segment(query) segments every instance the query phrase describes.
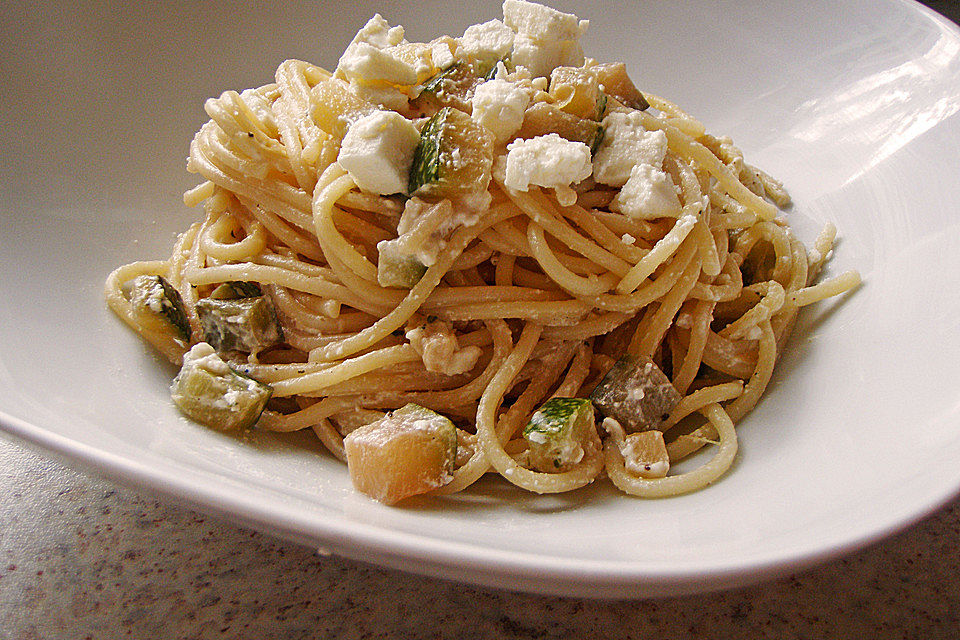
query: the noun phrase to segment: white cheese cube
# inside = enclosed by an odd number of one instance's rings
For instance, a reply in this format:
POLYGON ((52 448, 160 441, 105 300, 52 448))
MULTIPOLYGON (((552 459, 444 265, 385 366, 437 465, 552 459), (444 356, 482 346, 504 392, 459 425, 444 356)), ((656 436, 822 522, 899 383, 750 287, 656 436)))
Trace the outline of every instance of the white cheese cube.
POLYGON ((611 203, 610 208, 614 211, 618 211, 632 218, 651 219, 667 217, 678 217, 682 209, 674 184, 669 174, 649 164, 639 164, 632 168, 630 177, 611 203))
POLYGON ((446 69, 454 64, 455 58, 449 44, 445 42, 438 42, 431 47, 431 60, 434 67, 442 70, 446 69))
POLYGON ((411 122, 399 114, 391 111, 378 111, 361 118, 351 125, 344 137, 338 157, 338 162, 353 179, 361 190, 370 193, 385 195, 403 192, 407 189, 409 173, 414 153, 420 139, 420 134, 411 122))
POLYGON ((594 157, 594 176, 597 182, 616 187, 623 186, 630 177, 631 169, 638 164, 649 164, 660 169, 667 150, 667 136, 661 131, 646 131, 637 112, 614 112, 605 117, 602 123, 605 129, 603 140, 594 157))
POLYGON ((521 191, 527 191, 531 185, 552 188, 564 188, 588 178, 592 171, 589 147, 581 142, 569 141, 554 133, 546 135, 524 140, 517 140, 509 144, 506 159, 504 183, 507 187, 521 191))
POLYGON ((503 4, 504 23, 518 33, 525 34, 540 40, 576 40, 585 32, 589 21, 581 21, 575 15, 564 13, 543 5, 522 0, 506 0, 503 4))
POLYGON ((384 18, 376 13, 355 36, 342 55, 338 63, 338 72, 352 83, 361 84, 387 83, 407 86, 417 83, 417 72, 415 68, 394 56, 390 49, 405 43, 403 26, 390 27, 384 18))
POLYGON ((497 143, 503 143, 519 130, 523 122, 524 112, 530 101, 528 93, 510 81, 494 79, 480 84, 475 90, 472 100, 472 119, 493 133, 497 143))
POLYGON ((358 32, 348 46, 346 51, 358 43, 364 43, 369 44, 381 49, 405 43, 404 36, 404 29, 402 26, 390 27, 387 21, 379 14, 375 14, 358 32))
POLYGON ((510 52, 514 44, 515 32, 498 20, 494 19, 485 23, 469 26, 459 40, 460 45, 459 50, 461 57, 468 59, 474 58, 491 64, 506 57, 510 52))
POLYGON ((384 82, 397 85, 412 85, 416 83, 417 77, 416 68, 390 54, 389 49, 380 49, 368 43, 361 42, 353 45, 344 53, 339 62, 338 68, 345 75, 348 80, 368 84, 378 82, 384 82))
POLYGON ((557 66, 567 66, 578 67, 583 65, 584 57, 582 49, 578 41, 574 40, 539 40, 522 33, 516 36, 511 60, 516 66, 527 68, 534 77, 547 77, 557 66))

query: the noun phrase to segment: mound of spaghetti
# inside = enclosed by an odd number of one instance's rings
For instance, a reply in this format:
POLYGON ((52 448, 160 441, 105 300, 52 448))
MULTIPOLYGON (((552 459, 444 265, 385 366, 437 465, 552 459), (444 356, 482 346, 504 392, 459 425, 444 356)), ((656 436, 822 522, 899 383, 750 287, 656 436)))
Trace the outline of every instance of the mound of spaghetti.
POLYGON ((572 491, 604 476, 628 494, 653 498, 691 491, 714 481, 730 467, 737 450, 736 423, 759 402, 800 307, 855 287, 860 277, 853 271, 815 285, 836 233, 829 225, 808 252, 778 213, 790 200, 779 183, 745 162, 740 150, 667 101, 636 89, 623 64, 602 64, 585 57, 578 41, 588 24, 575 16, 521 0, 506 0, 503 19, 472 26, 460 37, 413 44, 377 14, 353 39, 333 72, 293 59, 278 68, 275 83, 206 101, 209 118, 191 144, 188 169, 206 180, 184 196, 188 206, 203 205, 204 218, 180 235, 169 260, 133 263, 114 270, 105 287, 111 309, 171 361, 183 366, 173 383, 173 399, 185 414, 215 429, 312 430, 333 455, 347 462, 355 487, 386 504, 419 494, 460 492, 489 472, 537 493, 572 491), (679 475, 669 467, 704 447, 713 449, 679 475))

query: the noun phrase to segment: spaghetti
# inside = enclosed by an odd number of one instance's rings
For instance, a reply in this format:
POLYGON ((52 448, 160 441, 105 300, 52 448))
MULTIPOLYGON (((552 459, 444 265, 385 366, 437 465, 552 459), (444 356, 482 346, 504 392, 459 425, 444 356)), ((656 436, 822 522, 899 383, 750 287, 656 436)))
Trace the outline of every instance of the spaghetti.
MULTIPOLYGON (((744 162, 741 152, 664 98, 637 92, 647 104, 631 105, 628 93, 591 59, 560 60, 554 67, 576 71, 588 81, 564 84, 563 73, 526 68, 520 47, 533 27, 510 13, 568 16, 533 4, 507 0, 504 18, 516 41, 484 80, 475 38, 441 38, 430 43, 408 43, 392 29, 355 39, 350 48, 386 57, 415 70, 408 80, 360 78, 346 55, 335 73, 296 59, 282 63, 272 84, 206 101, 209 119, 191 143, 188 169, 206 180, 183 197, 188 206, 203 205, 204 217, 180 235, 169 259, 122 265, 106 279, 106 299, 111 309, 166 358, 181 365, 189 349, 210 334, 202 308, 223 283, 255 283, 278 317, 283 341, 262 348, 219 350, 232 369, 270 388, 272 395, 255 428, 283 432, 312 429, 334 456, 346 461, 344 438, 412 402, 456 424, 456 457, 433 493, 461 492, 489 472, 538 494, 573 490, 606 475, 627 494, 653 498, 690 492, 718 479, 730 466, 738 449, 735 424, 759 402, 800 308, 855 287, 860 277, 853 271, 816 284, 836 234, 831 224, 808 252, 777 211, 790 200, 778 182, 744 162), (437 114, 451 105, 485 132, 477 88, 489 82, 508 83, 524 95, 519 130, 464 143, 456 153, 488 152, 489 162, 470 189, 384 193, 361 188, 363 167, 346 170, 347 137, 362 119, 391 112, 414 126, 420 146, 437 114), (655 428, 671 465, 708 446, 715 454, 691 471, 657 478, 631 472, 627 442, 649 430, 606 421, 579 440, 579 458, 547 471, 531 463, 531 440, 523 435, 532 415, 550 398, 587 398, 624 354, 652 362, 678 394, 665 420, 655 428), (568 143, 590 146, 566 127, 573 116, 609 136, 585 156, 593 176, 563 185, 542 179, 521 190, 503 170, 517 144, 548 138, 533 120, 537 106, 554 109, 550 128, 568 143), (663 136, 664 156, 650 163, 654 177, 670 187, 677 206, 663 216, 636 210, 629 200, 637 165, 619 186, 599 182, 598 158, 618 141, 611 113, 630 118, 635 134, 663 136), (186 339, 136 308, 128 283, 142 276, 159 276, 179 293, 189 329, 186 339), (384 262, 389 248, 420 270, 406 287, 384 279, 384 262), (448 53, 470 81, 431 92, 430 79, 444 75, 443 58, 448 53), (587 116, 574 98, 586 85, 600 88, 587 116)), ((553 35, 575 45, 575 35, 553 35)))

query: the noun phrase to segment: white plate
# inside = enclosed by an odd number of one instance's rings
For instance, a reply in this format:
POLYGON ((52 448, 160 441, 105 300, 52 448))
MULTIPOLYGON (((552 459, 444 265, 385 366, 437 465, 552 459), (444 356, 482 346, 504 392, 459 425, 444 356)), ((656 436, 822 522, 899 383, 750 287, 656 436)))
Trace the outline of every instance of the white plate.
MULTIPOLYGON (((91 3, 82 10, 30 2, 6 8, 0 32, 4 88, 0 198, 0 421, 6 430, 139 484, 273 532, 350 557, 459 580, 548 593, 613 596, 673 594, 745 583, 809 565, 875 540, 935 509, 960 489, 960 210, 956 191, 960 167, 960 32, 921 6, 900 1, 736 2, 563 2, 562 7, 593 21, 584 43, 589 54, 601 60, 626 60, 641 87, 674 99, 704 121, 712 132, 732 135, 751 160, 785 181, 796 200, 790 218, 808 242, 824 221, 835 221, 844 237, 830 272, 857 267, 867 282, 855 295, 808 310, 765 398, 740 427, 742 451, 732 472, 715 485, 692 496, 641 502, 615 494, 604 482, 568 497, 521 496, 504 483, 487 481, 460 498, 425 501, 406 509, 386 508, 352 492, 346 470, 304 436, 259 436, 243 441, 203 429, 177 416, 166 391, 172 373, 104 308, 100 283, 114 266, 132 259, 166 257, 175 234, 195 216, 180 203, 180 192, 196 183, 183 169, 189 139, 204 119, 200 101, 223 90, 267 83, 283 58, 301 57, 332 67, 354 31, 378 8, 370 3, 286 3, 254 8, 222 3, 91 3)), ((388 20, 407 24, 410 40, 422 40, 500 15, 494 2, 471 2, 455 9, 436 1, 381 4, 388 20)))

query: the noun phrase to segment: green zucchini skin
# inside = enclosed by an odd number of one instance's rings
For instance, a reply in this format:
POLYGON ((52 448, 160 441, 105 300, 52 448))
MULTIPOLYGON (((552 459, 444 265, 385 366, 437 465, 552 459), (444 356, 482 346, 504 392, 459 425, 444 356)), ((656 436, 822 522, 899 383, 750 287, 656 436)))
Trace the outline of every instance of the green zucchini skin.
POLYGON ((400 244, 400 238, 388 241, 382 241, 377 245, 378 251, 377 278, 380 285, 384 287, 390 287, 411 288, 416 285, 428 269, 417 257, 403 253, 400 244))
POLYGON ((176 336, 184 340, 189 341, 192 332, 181 295, 167 280, 160 276, 152 276, 144 275, 133 278, 130 301, 136 313, 150 313, 164 319, 176 336))
POLYGON ((615 419, 628 433, 660 428, 682 397, 667 377, 650 358, 627 355, 620 358, 607 373, 589 396, 601 415, 615 419))
POLYGON ((417 103, 428 112, 438 108, 451 107, 463 110, 469 110, 470 99, 475 89, 481 82, 491 79, 496 73, 496 63, 486 63, 479 61, 459 61, 439 72, 422 83, 415 92, 417 103))
POLYGON ((219 285, 208 297, 216 299, 232 299, 258 297, 263 295, 260 287, 257 283, 241 281, 230 281, 219 285))
POLYGON ((594 410, 591 400, 582 398, 551 398, 532 415, 522 434, 529 446, 529 456, 531 464, 540 471, 549 473, 569 470, 581 460, 590 441, 596 437, 594 410))
POLYGON ((444 107, 428 120, 421 132, 421 139, 415 150, 408 181, 408 194, 434 199, 455 198, 468 194, 485 191, 490 180, 493 161, 493 139, 490 133, 463 111, 452 107, 444 107))
POLYGON ((392 418, 408 424, 412 424, 418 421, 426 421, 429 425, 433 434, 446 452, 446 471, 452 473, 458 446, 456 428, 453 422, 445 416, 430 409, 414 403, 409 403, 391 413, 392 418))
POLYGON ((272 388, 232 368, 215 353, 210 345, 199 343, 185 356, 183 366, 173 382, 171 389, 171 396, 174 402, 185 415, 200 423, 218 430, 241 430, 251 427, 259 418, 272 394, 272 388))
POLYGON ((452 111, 452 107, 444 107, 428 121, 421 133, 421 140, 415 150, 408 183, 408 192, 412 194, 418 192, 423 186, 439 183, 443 172, 442 166, 441 149, 443 145, 443 136, 447 120, 452 111))
POLYGON ((204 340, 212 346, 220 353, 239 351, 253 353, 283 342, 284 336, 276 311, 268 297, 264 296, 232 298, 227 299, 210 297, 199 300, 196 307, 204 333, 204 340))

